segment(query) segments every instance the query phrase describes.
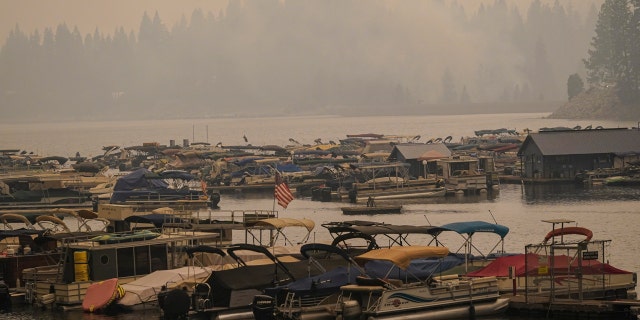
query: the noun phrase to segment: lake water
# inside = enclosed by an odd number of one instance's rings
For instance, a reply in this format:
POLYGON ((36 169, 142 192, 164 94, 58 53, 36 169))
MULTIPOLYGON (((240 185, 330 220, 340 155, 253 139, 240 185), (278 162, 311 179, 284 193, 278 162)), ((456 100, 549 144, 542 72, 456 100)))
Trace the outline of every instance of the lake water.
MULTIPOLYGON (((473 135, 473 130, 504 128, 520 130, 527 128, 535 130, 542 127, 575 126, 631 127, 638 125, 634 122, 555 120, 543 118, 547 114, 499 114, 493 115, 384 117, 317 117, 238 119, 209 119, 162 121, 102 122, 30 124, 3 124, 0 128, 0 149, 20 148, 41 154, 71 156, 77 151, 84 155, 100 155, 102 146, 111 145, 130 146, 152 141, 168 144, 171 139, 179 143, 184 139, 231 145, 244 144, 243 135, 254 145, 272 144, 284 146, 292 138, 302 143, 310 143, 319 138, 325 141, 343 139, 347 134, 370 133, 422 136, 421 142, 436 137, 454 136, 454 141, 463 136, 473 135)), ((278 207, 280 217, 309 218, 317 223, 311 239, 319 242, 329 240, 329 235, 320 224, 324 222, 350 220, 369 220, 399 224, 434 225, 473 220, 496 221, 511 228, 505 243, 505 252, 523 252, 525 245, 540 242, 551 227, 543 219, 563 218, 575 220, 578 225, 593 230, 595 240, 612 240, 606 251, 606 260, 620 268, 636 272, 640 272, 640 250, 636 228, 640 223, 640 188, 622 187, 528 186, 517 184, 502 184, 498 192, 474 196, 444 198, 405 205, 403 214, 370 216, 343 216, 339 208, 345 203, 314 202, 307 199, 295 199, 285 211, 278 207)), ((27 309, 3 318, 13 319, 158 319, 159 313, 150 311, 112 317, 74 312, 62 313, 27 309)), ((220 202, 221 210, 274 209, 273 199, 267 195, 224 194, 220 202)), ((474 244, 484 248, 494 245, 478 236, 474 238, 474 244)), ((488 319, 515 320, 520 318, 502 316, 488 319)))

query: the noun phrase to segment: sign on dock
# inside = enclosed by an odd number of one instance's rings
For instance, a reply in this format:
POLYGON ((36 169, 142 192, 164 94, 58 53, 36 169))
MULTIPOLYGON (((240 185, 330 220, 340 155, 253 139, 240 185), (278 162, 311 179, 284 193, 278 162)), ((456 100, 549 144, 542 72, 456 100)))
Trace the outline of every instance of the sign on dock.
POLYGON ((583 251, 582 254, 582 259, 585 260, 597 260, 598 258, 598 251, 583 251))

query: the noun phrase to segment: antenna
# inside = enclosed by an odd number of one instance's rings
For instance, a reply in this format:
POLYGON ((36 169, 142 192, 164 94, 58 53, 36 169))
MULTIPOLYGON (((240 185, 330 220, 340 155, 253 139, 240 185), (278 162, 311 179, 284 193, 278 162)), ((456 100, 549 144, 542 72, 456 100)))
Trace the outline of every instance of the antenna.
POLYGON ((492 210, 488 210, 495 224, 498 224, 494 216, 491 211, 492 210))
POLYGON ((425 219, 428 223, 430 225, 432 225, 430 221, 428 219, 425 213, 424 215, 423 215, 425 219))

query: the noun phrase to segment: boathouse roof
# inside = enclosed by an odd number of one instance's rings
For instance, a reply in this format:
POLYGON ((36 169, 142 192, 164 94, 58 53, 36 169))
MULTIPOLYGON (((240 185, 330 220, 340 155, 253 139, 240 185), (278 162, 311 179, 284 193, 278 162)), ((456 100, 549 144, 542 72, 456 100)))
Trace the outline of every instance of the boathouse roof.
POLYGON ((401 159, 412 160, 420 158, 424 154, 429 151, 433 151, 437 152, 445 157, 451 156, 451 152, 449 148, 443 143, 428 144, 410 143, 405 144, 399 144, 395 146, 391 153, 390 158, 395 159, 401 159))
POLYGON ((640 131, 636 128, 631 129, 624 128, 620 129, 575 130, 542 132, 529 134, 518 151, 520 157, 526 150, 534 145, 539 149, 542 155, 560 155, 583 154, 602 154, 607 153, 624 154, 635 153, 640 154, 640 131))

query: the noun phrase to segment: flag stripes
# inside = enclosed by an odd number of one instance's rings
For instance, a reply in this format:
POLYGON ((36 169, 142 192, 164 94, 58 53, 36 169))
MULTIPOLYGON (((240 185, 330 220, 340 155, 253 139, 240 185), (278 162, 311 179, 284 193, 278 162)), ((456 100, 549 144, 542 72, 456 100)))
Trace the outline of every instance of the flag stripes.
POLYGON ((275 198, 277 199, 278 204, 282 207, 286 209, 288 205, 294 198, 294 197, 289 188, 287 184, 281 177, 279 172, 276 172, 275 198))

